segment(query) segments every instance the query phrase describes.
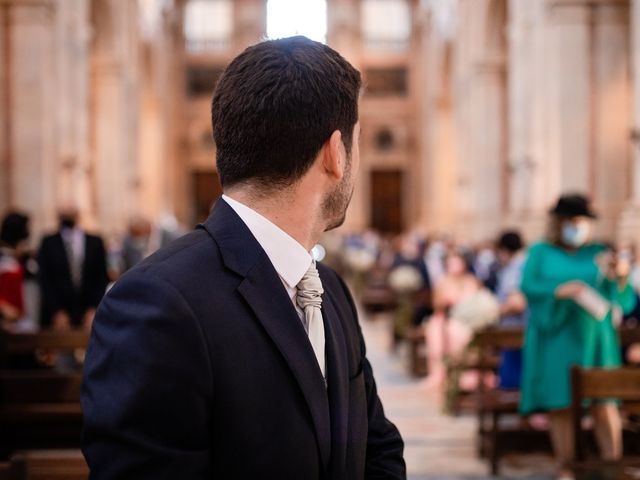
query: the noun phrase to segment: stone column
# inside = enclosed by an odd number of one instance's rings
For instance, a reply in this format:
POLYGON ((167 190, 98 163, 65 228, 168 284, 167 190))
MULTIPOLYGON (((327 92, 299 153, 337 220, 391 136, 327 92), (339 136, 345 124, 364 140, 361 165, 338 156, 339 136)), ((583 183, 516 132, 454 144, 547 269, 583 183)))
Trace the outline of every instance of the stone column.
MULTIPOLYGON (((361 68, 362 43, 360 17, 360 2, 356 0, 327 0, 327 43, 341 54, 356 68, 361 68)), ((344 226, 345 230, 363 230, 369 223, 370 214, 369 187, 370 167, 367 163, 367 159, 361 156, 360 172, 344 226)), ((362 100, 360 106, 360 114, 362 118, 362 100)))
POLYGON ((138 212, 142 199, 139 194, 140 174, 137 154, 139 106, 138 102, 139 46, 137 6, 136 2, 125 2, 100 0, 94 3, 94 40, 92 56, 92 193, 92 212, 96 222, 103 232, 113 234, 121 232, 126 225, 127 218, 138 212))
POLYGON ((89 210, 89 77, 90 4, 86 1, 66 0, 56 0, 55 40, 55 72, 58 82, 55 96, 56 154, 57 189, 56 196, 56 204, 76 204, 82 213, 89 210))
POLYGON ((234 0, 234 33, 233 48, 236 53, 240 52, 248 46, 259 42, 266 34, 266 0, 234 0))
POLYGON ((506 3, 499 1, 471 1, 460 2, 459 26, 455 44, 456 60, 454 74, 456 109, 456 125, 458 133, 459 168, 458 172, 459 180, 458 190, 460 223, 456 227, 457 232, 464 241, 474 241, 492 238, 500 227, 507 202, 505 174, 506 170, 507 91, 506 86, 506 3))
POLYGON ((637 243, 640 236, 640 0, 631 0, 630 24, 631 28, 631 62, 633 98, 632 107, 632 125, 630 137, 632 145, 629 181, 630 193, 627 207, 622 214, 618 234, 623 241, 632 241, 637 243))
POLYGON ((592 177, 594 198, 601 214, 598 224, 602 235, 614 240, 619 221, 619 216, 630 196, 630 180, 632 145, 630 138, 632 111, 632 95, 630 79, 630 43, 629 10, 628 1, 609 1, 609 3, 592 8, 592 88, 596 96, 592 103, 592 118, 595 141, 593 146, 594 170, 592 177))
POLYGON ((430 9, 424 11, 423 28, 423 50, 424 74, 422 90, 421 114, 423 127, 422 172, 422 186, 423 218, 421 223, 425 230, 431 232, 449 232, 456 221, 458 208, 457 192, 459 184, 458 158, 454 112, 453 83, 453 27, 447 22, 438 20, 450 18, 449 12, 439 12, 438 8, 450 9, 450 4, 434 3, 430 9))
POLYGON ((614 239, 621 209, 628 195, 629 144, 630 92, 629 86, 628 5, 627 0, 551 0, 549 4, 553 42, 552 87, 549 134, 552 139, 549 144, 553 147, 549 155, 556 165, 558 192, 581 191, 591 195, 600 214, 599 234, 606 239, 614 239))
POLYGON ((507 172, 509 199, 509 210, 506 216, 505 226, 519 228, 529 240, 534 240, 544 233, 547 220, 548 205, 557 194, 558 175, 552 167, 549 175, 550 156, 548 151, 553 150, 553 145, 547 134, 549 130, 547 115, 550 108, 557 111, 549 97, 549 80, 551 69, 547 62, 549 54, 555 47, 550 39, 547 10, 545 2, 522 2, 518 0, 510 0, 509 7, 508 49, 509 53, 508 66, 508 159, 507 172))
POLYGON ((5 21, 3 38, 4 52, 3 69, 5 73, 5 99, 1 109, 5 109, 6 121, 9 126, 9 135, 5 139, 4 161, 3 168, 7 168, 10 195, 9 203, 16 207, 27 211, 32 216, 32 227, 35 239, 43 229, 49 227, 54 216, 56 164, 54 101, 56 94, 56 85, 54 71, 54 40, 55 2, 50 0, 1 0, 0 4, 5 21))

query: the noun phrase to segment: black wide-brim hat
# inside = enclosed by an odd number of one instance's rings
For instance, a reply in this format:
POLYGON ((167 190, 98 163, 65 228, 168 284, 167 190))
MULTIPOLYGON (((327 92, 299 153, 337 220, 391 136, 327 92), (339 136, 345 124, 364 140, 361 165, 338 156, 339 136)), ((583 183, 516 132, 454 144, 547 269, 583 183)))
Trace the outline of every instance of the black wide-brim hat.
POLYGON ((568 194, 560 196, 554 208, 550 210, 550 214, 559 217, 574 217, 583 216, 593 218, 597 218, 597 214, 592 210, 588 198, 580 194, 568 194))

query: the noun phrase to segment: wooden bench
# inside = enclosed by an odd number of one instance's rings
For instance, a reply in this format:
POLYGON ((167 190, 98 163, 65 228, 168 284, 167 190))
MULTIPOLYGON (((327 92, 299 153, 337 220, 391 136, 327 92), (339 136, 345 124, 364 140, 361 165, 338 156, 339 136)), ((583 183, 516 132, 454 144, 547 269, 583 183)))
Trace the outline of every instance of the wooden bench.
POLYGON ((80 450, 42 450, 40 451, 25 451, 14 454, 9 463, 5 463, 3 469, 0 467, 0 480, 87 480, 89 476, 89 470, 80 450))
POLYGON ((607 461, 596 458, 590 458, 587 454, 585 434, 582 429, 582 419, 585 412, 584 401, 615 399, 620 401, 622 410, 627 413, 636 415, 640 414, 640 368, 632 367, 624 367, 612 369, 595 368, 585 369, 578 366, 573 366, 571 372, 572 403, 570 411, 573 427, 573 433, 575 449, 573 467, 577 475, 582 478, 629 478, 633 477, 640 478, 640 457, 628 457, 618 461, 607 461))
POLYGON ((20 354, 30 354, 40 349, 47 349, 61 351, 71 351, 84 348, 88 345, 89 337, 87 332, 80 330, 75 330, 66 332, 43 331, 31 333, 13 333, 6 330, 0 329, 0 361, 3 362, 0 367, 7 365, 4 362, 12 356, 20 354))
POLYGON ((424 327, 421 325, 419 326, 415 326, 407 330, 405 337, 408 347, 408 369, 411 375, 417 377, 425 377, 428 373, 427 357, 426 336, 424 327))
MULTIPOLYGON (((503 415, 517 414, 520 401, 520 392, 515 390, 508 390, 487 388, 485 382, 480 382, 476 391, 472 392, 461 392, 461 398, 458 402, 458 410, 476 410, 478 417, 478 451, 481 456, 488 458, 491 474, 498 474, 500 458, 506 450, 503 446, 508 445, 512 447, 517 445, 518 431, 505 430, 500 427, 500 419, 503 415)), ((477 333, 472 341, 477 356, 456 367, 465 370, 476 370, 481 372, 496 371, 500 363, 499 354, 502 350, 521 348, 524 342, 524 330, 520 328, 505 329, 498 327, 491 327, 477 333)), ((535 447, 547 449, 550 445, 546 432, 537 432, 529 429, 520 431, 520 437, 526 434, 533 441, 525 442, 535 447)), ((640 329, 623 329, 618 331, 621 346, 625 347, 635 343, 640 343, 640 329)))
POLYGON ((500 365, 500 355, 504 350, 519 349, 523 347, 524 331, 522 327, 503 327, 498 326, 485 329, 476 333, 472 342, 477 352, 477 357, 463 368, 479 371, 480 380, 476 391, 468 395, 470 402, 474 407, 477 413, 478 423, 478 452, 489 459, 491 473, 497 476, 500 457, 504 451, 501 439, 500 417, 507 414, 517 414, 520 401, 520 393, 516 390, 507 390, 499 388, 489 388, 484 380, 485 375, 490 372, 495 373, 500 365))
POLYGON ((80 403, 82 375, 80 370, 60 371, 53 368, 22 369, 12 366, 11 359, 17 355, 33 355, 39 348, 60 352, 86 348, 88 336, 85 332, 75 331, 64 333, 45 332, 17 334, 3 331, 0 336, 0 421, 0 457, 6 458, 17 449, 35 449, 67 447, 74 448, 79 447, 82 424, 82 413, 80 403))

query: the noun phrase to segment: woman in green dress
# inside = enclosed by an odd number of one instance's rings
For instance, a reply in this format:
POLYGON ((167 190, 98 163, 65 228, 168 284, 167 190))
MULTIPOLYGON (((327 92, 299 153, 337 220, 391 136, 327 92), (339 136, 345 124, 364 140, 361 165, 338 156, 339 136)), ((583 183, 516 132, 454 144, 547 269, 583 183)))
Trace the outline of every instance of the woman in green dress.
MULTIPOLYGON (((573 456, 572 427, 568 411, 571 401, 570 366, 615 368, 621 364, 620 346, 614 325, 623 312, 633 309, 635 297, 623 271, 605 246, 590 241, 592 223, 595 216, 586 198, 580 195, 561 196, 552 212, 549 239, 531 246, 524 269, 521 288, 529 303, 530 313, 523 352, 523 367, 521 413, 549 412, 552 442, 560 465, 560 477, 571 476, 565 465, 573 456)), ((592 409, 597 440, 603 457, 609 459, 620 458, 622 450, 621 422, 616 403, 595 404, 592 409)))

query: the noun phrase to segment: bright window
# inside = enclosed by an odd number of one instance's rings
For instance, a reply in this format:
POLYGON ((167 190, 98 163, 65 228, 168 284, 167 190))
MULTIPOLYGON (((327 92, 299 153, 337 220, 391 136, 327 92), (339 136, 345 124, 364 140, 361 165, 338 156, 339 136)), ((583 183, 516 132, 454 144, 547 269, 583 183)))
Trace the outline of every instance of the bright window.
POLYGON ((411 33, 411 15, 410 6, 407 0, 364 0, 362 3, 362 29, 365 45, 370 48, 379 49, 401 49, 407 47, 411 33))
POLYGON ((327 17, 327 11, 326 0, 268 0, 267 5, 267 34, 269 38, 273 39, 299 35, 303 35, 313 40, 322 42, 326 42, 327 17))
POLYGON ((185 12, 184 27, 187 50, 192 52, 224 50, 230 46, 233 32, 233 0, 189 0, 186 6, 185 12))

